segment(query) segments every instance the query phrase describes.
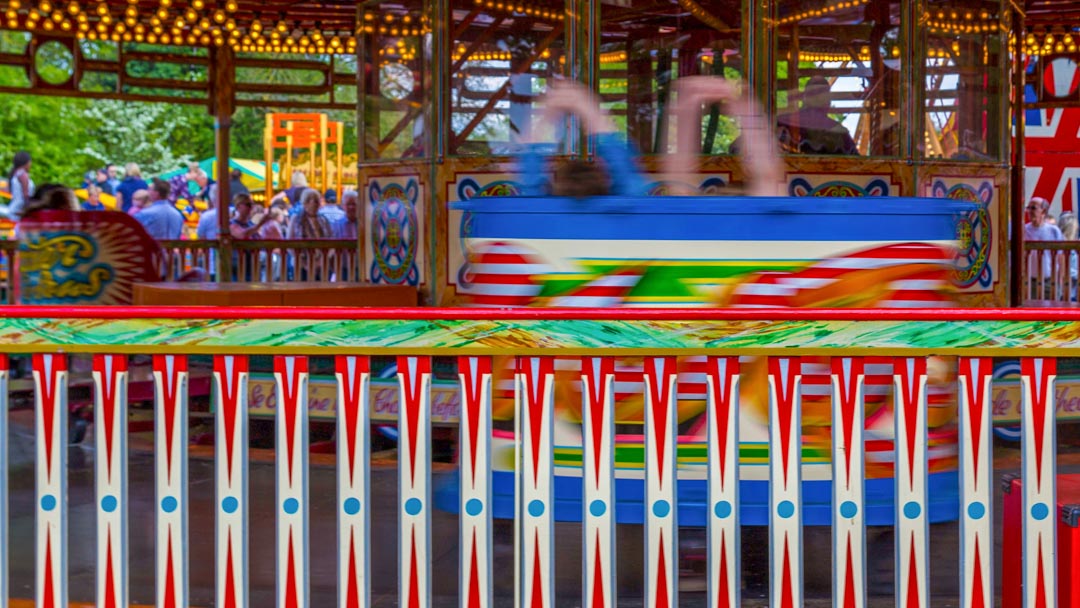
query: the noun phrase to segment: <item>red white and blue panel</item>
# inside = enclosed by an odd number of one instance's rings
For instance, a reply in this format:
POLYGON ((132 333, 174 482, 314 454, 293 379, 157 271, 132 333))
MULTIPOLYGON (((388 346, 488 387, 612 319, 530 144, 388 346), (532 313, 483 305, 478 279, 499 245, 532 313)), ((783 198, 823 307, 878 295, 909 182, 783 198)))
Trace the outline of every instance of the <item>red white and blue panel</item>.
POLYGON ((460 550, 460 568, 459 587, 461 595, 461 605, 465 608, 489 608, 492 604, 492 516, 491 503, 492 361, 490 357, 465 356, 458 359, 459 378, 461 383, 460 456, 460 503, 461 523, 459 544, 460 550))
POLYGON ((92 371, 95 388, 94 426, 95 430, 95 486, 97 502, 97 540, 96 596, 100 607, 128 606, 127 529, 127 357, 120 355, 94 355, 92 371))
MULTIPOLYGON (((0 605, 7 605, 9 597, 8 571, 9 557, 8 546, 9 530, 7 500, 8 502, 8 465, 7 448, 0 449, 0 539, 6 539, 0 545, 0 605)), ((8 420, 9 360, 7 354, 0 354, 0 437, 6 447, 8 439, 8 420)))
POLYGON ((833 524, 833 605, 838 608, 863 608, 866 604, 866 573, 864 473, 864 402, 865 364, 862 358, 836 357, 831 360, 832 408, 833 524))
POLYGON ((188 493, 187 489, 188 399, 187 391, 188 373, 186 356, 154 355, 152 366, 155 388, 155 495, 157 507, 156 518, 156 605, 163 607, 180 607, 188 605, 188 493))
POLYGON ((801 413, 799 388, 801 379, 801 360, 796 357, 769 357, 768 362, 769 406, 770 529, 771 605, 780 608, 796 608, 802 605, 802 572, 801 437, 801 413))
POLYGON ((992 405, 991 382, 993 374, 993 358, 960 358, 959 363, 958 383, 959 395, 958 412, 960 453, 959 468, 963 477, 961 484, 961 608, 986 608, 994 604, 993 579, 993 527, 992 504, 993 499, 992 442, 992 405))
POLYGON ((740 546, 738 502, 739 443, 738 434, 738 400, 739 364, 738 357, 708 357, 706 361, 708 476, 708 503, 712 509, 707 522, 709 541, 708 586, 708 605, 713 608, 734 608, 740 605, 740 546))
POLYGON ((308 466, 308 358, 299 356, 276 356, 274 362, 274 372, 277 388, 276 421, 276 475, 277 505, 280 510, 277 516, 277 608, 306 608, 309 604, 309 585, 308 466))
POLYGON ((40 606, 62 607, 68 605, 67 572, 66 462, 67 458, 67 360, 65 355, 49 354, 36 354, 31 358, 35 390, 36 467, 36 598, 40 606))
POLYGON ((897 515, 896 538, 896 585, 897 605, 914 608, 929 606, 928 536, 929 532, 927 513, 928 498, 927 491, 928 462, 927 447, 927 361, 925 357, 908 357, 894 359, 894 367, 896 460, 895 473, 897 515))
POLYGON ((616 585, 614 463, 614 440, 615 360, 610 357, 583 357, 581 363, 582 393, 583 470, 584 576, 582 605, 591 608, 610 608, 616 605, 616 585))
POLYGON ((1056 553, 1057 506, 1055 485, 1056 455, 1055 424, 1056 410, 1054 387, 1056 379, 1056 360, 1051 358, 1030 358, 1021 358, 1021 421, 1023 433, 1022 479, 1023 503, 1023 586, 1025 599, 1024 607, 1057 606, 1056 553))
POLYGON ((343 608, 365 608, 371 604, 368 584, 370 567, 369 537, 370 521, 369 498, 370 494, 369 475, 369 393, 370 367, 368 356, 341 355, 336 358, 336 374, 338 386, 337 429, 337 490, 339 503, 338 522, 338 607, 343 608))
POLYGON ((550 357, 519 357, 516 361, 515 418, 517 422, 518 452, 519 456, 515 472, 520 499, 516 503, 516 520, 518 544, 515 554, 517 571, 516 583, 517 605, 527 608, 552 608, 554 604, 554 531, 553 440, 554 396, 554 360, 550 357))
POLYGON ((431 535, 430 438, 430 411, 431 357, 398 357, 398 375, 400 384, 399 431, 399 499, 400 503, 399 528, 399 605, 405 608, 419 608, 431 605, 431 568, 430 563, 431 535))
POLYGON ((677 386, 678 374, 676 357, 646 357, 644 373, 645 393, 645 462, 646 472, 645 495, 646 519, 646 608, 665 608, 677 606, 678 576, 677 507, 676 494, 677 482, 676 445, 678 436, 677 417, 677 386))
POLYGON ((244 608, 249 605, 248 594, 248 471, 248 361, 247 356, 219 355, 214 357, 215 404, 216 420, 215 432, 216 524, 216 604, 227 607, 244 608))

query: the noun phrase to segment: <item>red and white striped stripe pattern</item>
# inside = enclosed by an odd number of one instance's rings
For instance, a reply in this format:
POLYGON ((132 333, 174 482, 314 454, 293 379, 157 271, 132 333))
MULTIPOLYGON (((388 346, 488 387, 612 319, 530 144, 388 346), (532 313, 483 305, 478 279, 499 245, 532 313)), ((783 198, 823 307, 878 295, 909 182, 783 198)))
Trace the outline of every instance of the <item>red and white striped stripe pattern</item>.
POLYGON ((646 608, 668 608, 677 606, 678 576, 677 507, 676 491, 677 391, 677 366, 675 357, 646 357, 645 362, 645 462, 646 472, 645 495, 646 521, 646 608))
POLYGON ((795 608, 802 605, 802 601, 801 472, 801 416, 799 390, 801 375, 801 359, 792 357, 770 357, 768 361, 769 405, 770 531, 771 604, 779 608, 795 608))
POLYGON ((491 412, 492 362, 491 357, 459 357, 458 366, 462 399, 460 430, 460 471, 460 502, 461 524, 459 545, 461 563, 459 584, 462 608, 490 608, 492 601, 491 591, 492 582, 491 447, 492 417, 491 412))
MULTIPOLYGON (((8 551, 9 525, 7 501, 8 497, 8 450, 5 446, 0 452, 0 539, 6 539, 0 545, 0 605, 7 605, 9 597, 8 576, 9 553, 8 551)), ((7 354, 0 354, 0 439, 6 447, 8 440, 9 376, 9 360, 7 354)))
MULTIPOLYGON (((727 306, 745 308, 770 307, 802 307, 822 304, 814 300, 814 291, 840 286, 844 281, 858 279, 861 274, 890 268, 901 269, 909 266, 910 272, 889 272, 887 287, 878 306, 887 307, 921 307, 946 305, 948 301, 942 291, 948 284, 947 271, 953 260, 952 252, 943 247, 922 243, 905 243, 877 247, 838 257, 823 260, 797 272, 761 272, 750 281, 737 285, 727 306)), ((836 294, 840 297, 859 298, 867 286, 860 282, 850 293, 836 294)), ((837 296, 822 296, 826 302, 837 302, 837 296)))
POLYGON ((36 528, 36 596, 40 606, 67 606, 67 485, 66 481, 68 413, 67 408, 67 360, 65 355, 35 354, 31 360, 35 387, 36 469, 36 491, 37 505, 36 528))
POLYGON ((551 267, 543 262, 536 253, 516 243, 491 242, 478 245, 472 253, 468 287, 462 286, 461 292, 471 295, 470 305, 485 307, 516 307, 529 305, 541 292, 542 283, 534 277, 550 273, 551 267))
POLYGON ((616 271, 588 283, 568 293, 551 299, 549 305, 553 307, 569 307, 606 308, 622 304, 627 296, 640 280, 642 276, 642 270, 630 268, 616 271))
POLYGON ((343 608, 367 608, 370 604, 370 594, 368 586, 370 566, 369 539, 370 524, 369 445, 369 392, 370 370, 368 357, 342 355, 336 358, 336 373, 338 385, 337 430, 337 469, 339 509, 338 516, 338 607, 343 608))
POLYGON ((213 376, 216 390, 215 464, 217 509, 216 526, 216 604, 229 608, 245 608, 249 605, 248 594, 248 471, 248 360, 246 356, 214 356, 213 376))
POLYGON ((993 605, 993 561, 991 554, 993 547, 992 512, 993 490, 991 418, 992 412, 991 380, 993 372, 993 360, 989 358, 960 358, 958 375, 959 391, 958 413, 959 423, 961 487, 961 538, 963 559, 961 559, 961 608, 986 608, 993 605))
POLYGON ((431 575, 430 558, 431 540, 430 517, 431 508, 430 467, 430 403, 431 357, 399 357, 397 365, 401 392, 399 414, 399 498, 401 509, 399 516, 399 565, 400 605, 405 608, 419 608, 431 605, 431 575))
POLYGON ((516 361, 515 419, 517 423, 518 451, 519 455, 515 473, 519 499, 516 505, 515 521, 518 543, 515 553, 516 569, 515 585, 517 605, 529 608, 550 608, 554 606, 554 516, 553 462, 554 360, 550 357, 519 357, 516 361))
POLYGON ((710 545, 708 571, 709 606, 713 608, 734 608, 740 605, 740 544, 738 508, 738 472, 739 468, 738 407, 739 364, 737 357, 709 357, 705 360, 707 392, 708 487, 710 512, 707 525, 710 545))
POLYGON ((280 510, 277 515, 277 608, 306 608, 309 604, 308 461, 308 358, 295 356, 276 356, 274 363, 274 373, 277 387, 276 422, 276 444, 277 506, 280 510))
POLYGON ((98 606, 109 608, 128 605, 127 530, 127 358, 119 355, 94 355, 92 373, 95 386, 95 403, 94 418, 96 454, 95 463, 95 487, 98 504, 97 515, 97 555, 96 590, 98 606))
POLYGON ((615 361, 609 357, 586 357, 581 360, 583 456, 583 511, 584 573, 582 605, 589 608, 608 608, 617 605, 615 578, 616 557, 615 552, 614 438, 614 395, 615 361))
POLYGON ((865 375, 864 359, 858 358, 833 358, 831 362, 832 374, 832 414, 833 522, 833 575, 834 605, 838 608, 862 608, 866 605, 864 465, 864 408, 863 391, 865 375))
POLYGON ((1055 434, 1056 408, 1054 389, 1056 378, 1056 359, 1044 358, 1021 358, 1021 366, 1023 451, 1022 464, 1023 517, 1024 607, 1051 607, 1057 605, 1056 554, 1057 503, 1055 494, 1056 444, 1055 434))
POLYGON ((926 400, 927 362, 925 357, 895 358, 895 394, 896 472, 895 476, 897 520, 896 536, 897 554, 896 587, 897 605, 914 608, 927 607, 929 603, 927 488, 928 463, 927 458, 927 404, 926 400))
POLYGON ((187 388, 188 374, 186 357, 170 355, 155 355, 153 359, 153 373, 155 384, 155 490, 157 509, 156 539, 157 607, 176 608, 188 605, 188 539, 187 446, 188 440, 187 417, 187 388))

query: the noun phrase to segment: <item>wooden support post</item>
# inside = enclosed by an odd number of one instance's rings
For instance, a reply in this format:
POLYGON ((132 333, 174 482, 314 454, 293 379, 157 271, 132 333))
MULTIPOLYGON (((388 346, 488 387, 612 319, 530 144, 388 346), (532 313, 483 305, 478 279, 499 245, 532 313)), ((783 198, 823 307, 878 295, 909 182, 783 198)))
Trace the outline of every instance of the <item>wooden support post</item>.
POLYGON ((1024 101, 1025 83, 1025 73, 1022 54, 1025 35, 1024 14, 1014 8, 1012 12, 1012 28, 1014 41, 1012 74, 1013 78, 1013 115, 1015 123, 1015 134, 1012 138, 1013 144, 1011 168, 1012 172, 1010 183, 1010 256, 1009 265, 1010 305, 1016 308, 1023 305, 1025 259, 1024 254, 1024 216, 1025 198, 1024 176, 1025 154, 1025 105, 1024 101))
POLYGON ((235 107, 235 56, 233 50, 227 45, 210 48, 211 63, 211 112, 215 120, 215 149, 217 168, 219 240, 219 248, 217 278, 218 282, 229 282, 232 278, 232 241, 229 229, 231 195, 229 187, 230 126, 235 107))

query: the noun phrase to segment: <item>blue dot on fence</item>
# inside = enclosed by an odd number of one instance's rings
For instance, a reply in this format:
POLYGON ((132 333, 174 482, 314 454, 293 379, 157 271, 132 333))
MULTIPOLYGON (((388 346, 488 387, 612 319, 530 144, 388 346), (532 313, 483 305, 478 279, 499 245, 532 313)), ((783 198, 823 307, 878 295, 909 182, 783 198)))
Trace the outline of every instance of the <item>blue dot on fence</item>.
POLYGON ((415 498, 409 498, 405 503, 404 508, 407 514, 413 516, 418 515, 422 508, 422 504, 420 500, 414 497, 415 498))
POLYGON ((718 501, 714 507, 715 516, 721 519, 725 519, 731 516, 733 509, 731 503, 727 501, 718 501))
POLYGON ((1037 503, 1031 507, 1031 513, 1033 518, 1040 521, 1045 519, 1049 514, 1049 509, 1046 504, 1041 503, 1037 503))
POLYGON ((972 519, 979 520, 984 516, 986 512, 986 508, 984 504, 980 502, 972 502, 968 507, 968 514, 972 519))
POLYGON ((544 503, 537 499, 534 499, 529 503, 527 508, 529 515, 535 517, 539 517, 543 515, 545 510, 544 503))
POLYGON ((57 501, 55 497, 50 494, 42 496, 40 503, 43 510, 48 511, 52 511, 57 506, 57 501))
POLYGON ((777 512, 780 517, 785 519, 789 518, 793 516, 795 511, 795 505, 791 501, 785 500, 778 504, 777 508, 777 512))
POLYGON ((479 499, 475 498, 471 498, 466 502, 465 509, 466 513, 471 516, 478 516, 483 510, 483 503, 479 499))
POLYGON ((593 500, 590 504, 589 509, 590 513, 595 517, 603 516, 606 512, 607 508, 605 502, 601 500, 593 500))
POLYGON ((225 513, 231 514, 237 511, 239 507, 239 501, 234 497, 230 497, 223 498, 222 503, 222 508, 225 513))
POLYGON ((286 513, 291 515, 296 513, 299 509, 299 501, 295 498, 287 498, 283 503, 283 509, 286 513))
POLYGON ((852 501, 845 501, 840 505, 840 509, 839 511, 841 516, 848 519, 854 518, 858 512, 858 506, 852 501))
POLYGON ((916 502, 912 501, 908 501, 903 507, 903 512, 906 518, 910 519, 914 519, 920 516, 922 510, 920 505, 916 502))
POLYGON ((352 497, 344 500, 343 508, 346 514, 351 515, 356 515, 360 510, 360 501, 356 498, 352 497))
POLYGON ((105 495, 101 500, 101 507, 105 512, 110 513, 115 511, 118 505, 118 502, 115 496, 109 495, 105 495))
POLYGON ((168 513, 172 513, 177 509, 178 505, 176 498, 171 496, 167 496, 162 499, 161 503, 161 507, 164 512, 168 513))
POLYGON ((659 500, 655 502, 654 501, 652 510, 654 515, 661 518, 667 517, 671 510, 671 507, 669 502, 665 500, 659 500))

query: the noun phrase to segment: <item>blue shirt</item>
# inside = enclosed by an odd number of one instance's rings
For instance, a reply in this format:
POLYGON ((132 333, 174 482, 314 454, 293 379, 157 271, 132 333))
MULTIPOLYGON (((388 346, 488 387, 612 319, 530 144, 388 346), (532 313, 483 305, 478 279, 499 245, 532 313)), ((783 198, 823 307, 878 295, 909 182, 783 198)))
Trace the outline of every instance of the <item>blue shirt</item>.
MULTIPOLYGON (((597 157, 604 162, 611 184, 611 195, 622 196, 646 196, 648 191, 647 185, 637 166, 634 152, 618 133, 602 133, 592 136, 597 157)), ((517 170, 522 196, 549 196, 550 188, 546 175, 546 152, 552 149, 552 144, 530 144, 517 159, 517 170)))
POLYGON ((121 210, 127 212, 132 205, 132 198, 134 193, 141 189, 150 189, 146 181, 140 178, 126 177, 116 189, 116 193, 120 195, 122 200, 121 210))
POLYGON ((167 200, 160 200, 154 202, 149 206, 141 210, 134 216, 136 220, 142 223, 151 237, 159 240, 164 239, 180 239, 183 227, 184 219, 180 212, 167 200))
POLYGON ((343 215, 341 219, 333 224, 332 225, 334 238, 339 239, 347 239, 356 240, 358 237, 358 226, 357 222, 348 220, 347 217, 343 215))
POLYGON ((328 204, 321 207, 318 211, 318 215, 326 218, 329 224, 333 227, 346 218, 345 211, 337 204, 328 204))
POLYGON ((220 230, 219 224, 217 218, 217 209, 213 208, 202 213, 199 220, 196 233, 199 240, 213 240, 218 238, 220 230))

